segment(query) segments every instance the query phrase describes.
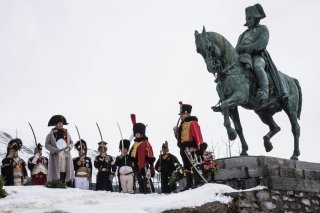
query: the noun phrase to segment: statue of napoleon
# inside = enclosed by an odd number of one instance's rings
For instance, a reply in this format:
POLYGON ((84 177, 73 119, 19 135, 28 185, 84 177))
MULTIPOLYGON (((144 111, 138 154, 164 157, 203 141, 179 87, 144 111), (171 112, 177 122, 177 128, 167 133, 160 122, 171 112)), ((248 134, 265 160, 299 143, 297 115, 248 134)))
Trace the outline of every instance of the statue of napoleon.
POLYGON ((218 104, 212 107, 213 111, 218 112, 222 112, 224 119, 224 125, 226 128, 229 140, 235 140, 238 135, 242 145, 241 155, 247 155, 248 146, 244 137, 241 124, 238 110, 238 106, 242 106, 246 109, 253 110, 260 118, 262 122, 269 126, 270 131, 263 137, 264 145, 267 152, 271 151, 273 147, 270 139, 281 130, 273 118, 274 114, 283 110, 288 115, 291 125, 294 138, 294 151, 291 159, 297 160, 300 153, 299 147, 300 127, 297 121, 300 117, 302 105, 302 94, 300 85, 298 80, 283 73, 278 71, 266 49, 269 38, 269 32, 266 26, 260 24, 260 20, 266 17, 264 10, 260 4, 256 4, 245 9, 246 19, 245 25, 249 28, 241 34, 235 49, 227 39, 218 33, 214 32, 206 32, 204 27, 202 33, 195 31, 195 40, 197 51, 204 58, 208 71, 215 76, 217 85, 216 88, 220 99, 218 104), (233 122, 234 128, 231 125, 230 117, 233 122))
POLYGON ((259 87, 256 96, 261 102, 265 102, 268 100, 269 88, 268 84, 269 84, 267 75, 265 69, 267 68, 275 84, 276 90, 279 96, 283 98, 287 98, 287 93, 283 84, 283 80, 280 76, 278 71, 266 49, 269 39, 269 31, 265 25, 260 25, 260 20, 266 17, 266 16, 262 7, 260 4, 255 4, 254 6, 250 6, 245 9, 246 19, 246 23, 243 25, 249 28, 241 34, 239 38, 237 43, 236 50, 240 56, 240 61, 245 64, 246 68, 253 69, 258 80, 258 85, 259 87))

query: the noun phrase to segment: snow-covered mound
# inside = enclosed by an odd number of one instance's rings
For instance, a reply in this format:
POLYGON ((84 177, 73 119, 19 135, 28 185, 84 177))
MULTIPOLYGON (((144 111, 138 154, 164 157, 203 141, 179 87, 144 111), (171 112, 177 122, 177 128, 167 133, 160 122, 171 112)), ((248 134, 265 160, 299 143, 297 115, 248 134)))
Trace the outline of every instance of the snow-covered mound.
POLYGON ((41 186, 16 186, 4 187, 9 194, 8 196, 0 200, 0 211, 18 213, 26 213, 49 212, 55 211, 60 212, 96 212, 133 212, 137 213, 150 212, 156 213, 171 209, 178 209, 184 207, 195 207, 209 202, 218 201, 223 203, 227 203, 231 201, 231 197, 220 194, 238 191, 225 185, 210 183, 198 188, 175 194, 166 195, 162 194, 130 194, 114 193, 102 191, 88 191, 71 188, 65 189, 51 189, 41 186))

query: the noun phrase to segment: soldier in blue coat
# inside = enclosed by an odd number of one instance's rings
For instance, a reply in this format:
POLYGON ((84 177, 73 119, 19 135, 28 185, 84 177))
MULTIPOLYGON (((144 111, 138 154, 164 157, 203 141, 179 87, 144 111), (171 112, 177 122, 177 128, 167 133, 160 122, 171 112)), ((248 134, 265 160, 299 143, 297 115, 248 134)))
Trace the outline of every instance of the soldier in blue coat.
POLYGON ((103 141, 102 141, 98 143, 99 145, 98 150, 100 153, 95 159, 94 164, 95 168, 99 169, 98 170, 96 184, 96 190, 104 190, 113 192, 112 182, 116 168, 114 165, 114 161, 112 157, 109 155, 107 155, 107 149, 106 145, 107 143, 103 141))

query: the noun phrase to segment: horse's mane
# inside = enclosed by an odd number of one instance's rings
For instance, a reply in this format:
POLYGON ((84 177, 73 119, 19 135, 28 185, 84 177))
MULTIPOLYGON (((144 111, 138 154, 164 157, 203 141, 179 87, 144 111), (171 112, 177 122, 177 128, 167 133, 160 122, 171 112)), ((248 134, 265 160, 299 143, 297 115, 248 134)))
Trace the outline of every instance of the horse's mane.
POLYGON ((218 33, 214 32, 206 32, 208 37, 212 43, 213 42, 220 50, 223 57, 224 56, 228 65, 235 62, 238 58, 238 54, 235 50, 233 46, 231 44, 225 37, 218 33))

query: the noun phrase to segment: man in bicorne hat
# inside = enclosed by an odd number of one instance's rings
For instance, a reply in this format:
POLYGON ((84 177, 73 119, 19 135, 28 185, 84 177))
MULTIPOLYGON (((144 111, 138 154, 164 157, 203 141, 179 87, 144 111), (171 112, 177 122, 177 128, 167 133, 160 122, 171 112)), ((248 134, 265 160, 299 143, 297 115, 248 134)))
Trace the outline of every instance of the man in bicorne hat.
POLYGON ((187 183, 184 191, 193 187, 193 174, 196 174, 195 178, 198 179, 198 177, 192 166, 192 165, 188 158, 186 154, 187 154, 196 162, 201 155, 201 149, 203 142, 202 134, 200 127, 198 123, 198 118, 195 116, 191 116, 192 106, 188 104, 180 104, 180 111, 179 116, 180 114, 181 123, 179 127, 175 127, 174 130, 175 137, 176 137, 178 142, 177 144, 180 149, 180 153, 184 166, 184 172, 186 177, 187 183))
POLYGON ((86 156, 87 154, 87 145, 85 141, 81 139, 81 141, 77 141, 74 147, 78 150, 79 156, 75 158, 73 158, 73 162, 75 173, 75 179, 74 184, 75 188, 77 188, 87 190, 89 189, 92 178, 92 163, 90 158, 86 156))
POLYGON ((265 25, 260 25, 260 20, 266 17, 266 16, 262 7, 260 4, 256 4, 245 9, 246 17, 246 22, 244 26, 248 26, 248 29, 240 35, 236 48, 236 49, 240 56, 240 61, 246 64, 247 68, 253 69, 258 80, 258 85, 259 87, 256 95, 259 101, 263 103, 268 99, 269 93, 269 84, 267 75, 265 71, 267 69, 270 73, 273 80, 274 80, 278 95, 284 98, 287 96, 283 82, 276 67, 273 62, 269 54, 266 49, 268 43, 269 37, 269 31, 265 25))
POLYGON ((75 176, 73 163, 70 151, 73 147, 73 142, 67 130, 62 126, 68 124, 64 116, 60 115, 55 115, 51 117, 48 123, 48 126, 55 126, 46 137, 45 148, 50 151, 49 159, 47 180, 48 182, 56 179, 60 179, 61 181, 65 182, 69 185, 75 176))
POLYGON ((39 143, 38 143, 34 150, 34 156, 29 158, 28 163, 28 167, 31 172, 32 181, 32 185, 45 185, 47 182, 48 162, 48 158, 43 156, 42 153, 42 145, 39 143))
POLYGON ((16 186, 25 185, 27 182, 28 174, 27 176, 26 164, 24 160, 19 157, 18 152, 21 148, 22 146, 22 142, 20 139, 16 138, 17 139, 12 139, 8 144, 7 149, 7 153, 6 157, 2 160, 1 173, 5 180, 5 185, 8 186, 16 186))
POLYGON ((170 179, 174 171, 178 171, 181 167, 177 157, 170 153, 169 152, 168 143, 166 140, 162 145, 162 153, 159 157, 159 158, 155 165, 156 170, 160 173, 161 173, 161 193, 166 193, 166 194, 170 193, 175 190, 176 190, 176 183, 170 183, 170 179))
POLYGON ((119 183, 119 188, 121 192, 126 193, 134 193, 134 172, 131 159, 128 153, 130 145, 130 141, 126 139, 122 140, 120 140, 119 147, 120 152, 121 150, 121 155, 116 158, 114 166, 118 167, 119 183))
POLYGON ((134 143, 131 149, 129 154, 133 162, 133 166, 136 172, 137 179, 139 184, 139 189, 140 193, 150 193, 154 192, 154 188, 151 179, 155 174, 154 165, 155 159, 152 147, 148 140, 148 137, 145 136, 146 126, 142 123, 137 123, 133 125, 133 131, 135 139, 134 138, 134 143))
POLYGON ((112 181, 114 177, 114 173, 116 169, 114 165, 114 161, 112 157, 111 156, 107 154, 107 146, 106 148, 107 143, 103 141, 102 141, 98 143, 98 150, 100 153, 95 159, 94 164, 95 168, 99 169, 98 170, 96 182, 96 190, 102 190, 109 191, 113 192, 112 181))

